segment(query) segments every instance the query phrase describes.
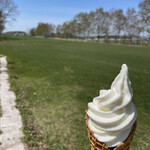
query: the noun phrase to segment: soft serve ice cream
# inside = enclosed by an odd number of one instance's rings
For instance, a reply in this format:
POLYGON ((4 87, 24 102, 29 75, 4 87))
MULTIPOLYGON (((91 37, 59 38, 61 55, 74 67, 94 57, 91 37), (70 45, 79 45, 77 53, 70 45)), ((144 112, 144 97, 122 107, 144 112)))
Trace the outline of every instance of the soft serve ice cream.
POLYGON ((94 135, 98 140, 99 141, 103 142, 109 147, 114 147, 118 145, 122 142, 126 140, 132 129, 133 125, 136 120, 137 116, 136 109, 134 105, 131 101, 133 94, 131 86, 131 83, 128 76, 128 68, 126 64, 123 64, 120 72, 118 76, 116 77, 111 86, 111 89, 107 90, 100 90, 100 96, 94 98, 92 102, 88 103, 88 109, 87 113, 89 117, 88 124, 90 128, 94 133, 94 135))

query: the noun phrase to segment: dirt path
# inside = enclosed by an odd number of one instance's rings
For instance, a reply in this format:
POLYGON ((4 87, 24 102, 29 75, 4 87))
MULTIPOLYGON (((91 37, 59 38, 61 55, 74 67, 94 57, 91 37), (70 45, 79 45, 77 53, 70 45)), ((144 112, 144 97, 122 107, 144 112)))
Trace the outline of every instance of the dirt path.
POLYGON ((20 114, 18 110, 15 106, 16 105, 15 101, 16 97, 14 93, 15 92, 10 91, 10 84, 8 80, 7 67, 6 68, 7 64, 6 57, 0 57, 0 98, 2 115, 0 119, 0 129, 2 133, 1 135, 0 133, 0 150, 25 150, 25 148, 22 142, 21 143, 21 138, 24 136, 20 128, 22 128, 22 122, 20 114))

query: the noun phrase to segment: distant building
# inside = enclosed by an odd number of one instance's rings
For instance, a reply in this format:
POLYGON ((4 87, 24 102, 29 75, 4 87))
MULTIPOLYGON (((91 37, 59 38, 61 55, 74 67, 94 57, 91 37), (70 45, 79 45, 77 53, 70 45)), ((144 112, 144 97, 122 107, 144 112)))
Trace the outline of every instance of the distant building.
POLYGON ((27 35, 26 32, 22 31, 12 31, 4 33, 4 35, 17 36, 26 36, 27 35))

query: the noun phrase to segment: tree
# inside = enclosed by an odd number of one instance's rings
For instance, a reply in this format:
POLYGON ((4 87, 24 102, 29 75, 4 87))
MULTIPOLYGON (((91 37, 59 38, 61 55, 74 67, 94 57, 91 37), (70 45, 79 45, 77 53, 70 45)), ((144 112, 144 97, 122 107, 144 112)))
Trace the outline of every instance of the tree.
POLYGON ((143 1, 139 3, 139 10, 140 8, 139 12, 140 20, 143 25, 144 29, 145 33, 146 31, 149 37, 149 43, 150 41, 150 0, 143 0, 143 1))
POLYGON ((73 20, 69 22, 68 25, 69 32, 71 33, 72 38, 76 38, 77 36, 76 32, 77 34, 77 24, 76 20, 73 20))
POLYGON ((90 23, 88 17, 88 13, 84 13, 82 12, 78 14, 74 17, 74 21, 76 21, 73 23, 76 23, 75 26, 76 24, 75 28, 76 26, 76 31, 79 37, 84 37, 89 34, 88 31, 90 27, 90 23))
POLYGON ((0 36, 5 27, 5 25, 7 22, 11 22, 15 20, 16 15, 18 14, 17 7, 12 0, 0 0, 0 36))
POLYGON ((94 24, 95 28, 95 31, 98 38, 99 40, 100 34, 104 33, 103 32, 103 30, 104 24, 103 26, 104 20, 103 22, 104 14, 103 8, 98 8, 100 9, 97 9, 95 13, 95 18, 94 16, 95 20, 94 22, 95 26, 94 24))
POLYGON ((57 25, 56 30, 56 36, 58 37, 62 37, 62 25, 58 24, 60 25, 57 25))
POLYGON ((106 38, 109 32, 110 26, 110 22, 109 13, 108 12, 104 12, 103 8, 98 8, 100 9, 97 9, 94 15, 94 17, 95 21, 93 22, 95 27, 95 31, 98 38, 99 40, 100 35, 105 34, 106 36, 106 38))
POLYGON ((38 22, 38 25, 36 29, 36 34, 40 36, 48 37, 52 35, 54 32, 55 26, 52 24, 44 23, 40 22, 39 24, 38 22))
POLYGON ((38 25, 36 29, 36 34, 39 36, 47 36, 49 33, 48 29, 48 25, 49 24, 45 23, 40 22, 39 24, 38 22, 38 25))
POLYGON ((105 20, 104 23, 103 32, 105 35, 105 40, 107 43, 109 39, 108 36, 110 32, 111 19, 110 15, 112 15, 108 12, 105 12, 104 15, 105 20))
POLYGON ((54 24, 50 23, 48 25, 49 34, 50 36, 54 36, 56 27, 54 24))
POLYGON ((95 37, 93 36, 95 32, 94 33, 95 29, 95 23, 94 25, 95 17, 95 12, 94 11, 90 11, 88 17, 88 21, 90 25, 88 31, 88 36, 90 36, 91 38, 95 37))
POLYGON ((120 35, 121 31, 123 31, 125 27, 126 18, 125 15, 124 15, 122 10, 120 9, 118 10, 116 10, 112 12, 112 17, 111 15, 112 19, 112 23, 113 31, 115 34, 120 35))
POLYGON ((139 23, 138 16, 135 9, 133 8, 128 8, 126 14, 126 19, 125 30, 128 35, 130 38, 130 42, 132 42, 133 35, 134 37, 135 35, 138 39, 138 37, 140 34, 141 30, 139 30, 139 23))
POLYGON ((31 28, 29 32, 30 36, 35 36, 36 34, 36 28, 31 28))
POLYGON ((4 22, 1 10, 0 13, 0 36, 2 31, 3 31, 4 27, 4 22))
POLYGON ((77 30, 77 23, 75 19, 73 20, 64 22, 62 25, 57 25, 56 32, 56 33, 58 37, 69 38, 76 38, 78 33, 77 30))
POLYGON ((66 21, 67 22, 64 22, 61 28, 62 33, 62 37, 65 38, 72 38, 73 36, 72 29, 72 25, 71 27, 70 22, 66 21))

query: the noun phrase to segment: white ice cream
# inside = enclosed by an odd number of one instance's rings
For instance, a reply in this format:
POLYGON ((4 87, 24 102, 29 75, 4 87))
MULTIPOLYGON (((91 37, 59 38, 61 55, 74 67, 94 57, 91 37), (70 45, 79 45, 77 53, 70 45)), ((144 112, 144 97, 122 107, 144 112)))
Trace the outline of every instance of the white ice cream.
POLYGON ((118 76, 116 77, 111 86, 111 89, 107 90, 101 90, 100 92, 100 96, 94 98, 92 102, 88 103, 89 108, 87 113, 90 119, 89 120, 89 125, 90 129, 94 132, 94 136, 100 141, 105 143, 108 147, 113 147, 119 144, 124 141, 128 136, 129 135, 133 125, 136 120, 137 116, 136 109, 134 105, 131 101, 133 94, 131 86, 131 83, 128 76, 128 68, 126 64, 123 64, 120 72, 118 76))

